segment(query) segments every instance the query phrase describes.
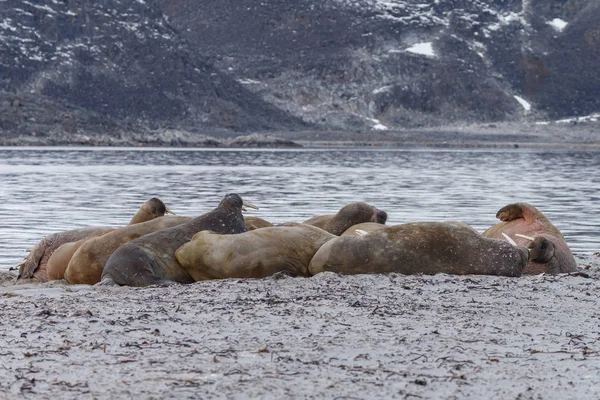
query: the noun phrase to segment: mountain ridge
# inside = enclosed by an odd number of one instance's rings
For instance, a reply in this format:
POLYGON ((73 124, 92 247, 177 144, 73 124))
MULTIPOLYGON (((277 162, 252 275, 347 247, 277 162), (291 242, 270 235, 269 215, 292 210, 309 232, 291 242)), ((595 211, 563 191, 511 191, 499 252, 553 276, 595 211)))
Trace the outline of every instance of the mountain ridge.
POLYGON ((115 142, 129 142, 180 130, 196 136, 232 137, 241 132, 334 131, 363 132, 366 138, 376 132, 489 123, 521 123, 593 114, 600 110, 600 78, 594 68, 600 64, 600 4, 591 0, 495 0, 491 1, 437 0, 433 2, 365 0, 273 0, 267 3, 244 0, 195 2, 186 0, 28 1, 5 0, 0 5, 0 135, 6 138, 31 137, 79 138, 83 135, 115 136, 115 142))

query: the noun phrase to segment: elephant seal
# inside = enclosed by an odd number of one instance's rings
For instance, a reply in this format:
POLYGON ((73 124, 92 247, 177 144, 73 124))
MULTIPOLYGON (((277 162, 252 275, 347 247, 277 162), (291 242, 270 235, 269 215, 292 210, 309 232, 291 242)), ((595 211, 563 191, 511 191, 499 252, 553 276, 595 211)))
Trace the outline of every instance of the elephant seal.
MULTIPOLYGON (((47 261, 46 268, 48 280, 54 280, 63 279, 67 268, 71 258, 79 248, 88 239, 111 232, 114 229, 109 229, 93 234, 73 242, 68 242, 61 245, 51 254, 47 261)), ((159 198, 152 198, 144 202, 129 222, 129 226, 150 221, 156 218, 162 217, 166 213, 172 213, 159 198)))
POLYGON ((175 257, 175 251, 184 244, 190 241, 195 234, 201 231, 208 230, 222 234, 233 234, 246 232, 242 211, 245 205, 252 208, 258 207, 244 201, 238 194, 228 194, 223 198, 218 207, 209 212, 180 225, 158 231, 128 242, 117 249, 108 259, 103 270, 101 285, 109 285, 113 284, 135 286, 162 285, 169 285, 176 282, 183 283, 189 283, 194 282, 193 278, 183 269, 175 257))
MULTIPOLYGON (((100 282, 102 273, 104 266, 111 255, 115 251, 122 245, 130 241, 154 232, 182 224, 191 220, 189 217, 177 216, 164 216, 152 220, 123 227, 96 237, 86 238, 84 243, 81 244, 72 255, 64 272, 64 279, 71 284, 88 284, 92 285, 100 282)), ((54 254, 58 253, 58 249, 54 254)))
POLYGON ((358 224, 352 226, 343 232, 341 236, 363 236, 368 233, 381 229, 386 228, 386 226, 380 223, 372 222, 366 222, 358 224))
POLYGON ((482 234, 484 237, 502 239, 502 233, 508 234, 517 244, 529 247, 532 254, 531 259, 522 274, 534 274, 545 273, 552 274, 574 272, 578 270, 577 263, 562 234, 538 209, 527 203, 514 203, 501 208, 495 216, 502 221, 488 229, 482 234))
POLYGON ((237 278, 263 278, 284 271, 296 276, 310 276, 308 272, 308 266, 313 256, 322 245, 336 236, 314 226, 303 224, 287 224, 286 226, 268 227, 247 232, 236 235, 220 235, 206 230, 195 234, 191 241, 180 247, 174 254, 185 271, 196 281, 214 279, 237 278))
POLYGON ((314 256, 309 266, 309 271, 312 275, 325 271, 329 271, 346 274, 382 273, 394 272, 404 274, 433 274, 442 273, 463 275, 472 274, 519 276, 527 263, 530 254, 525 247, 516 247, 505 241, 485 238, 468 225, 458 222, 418 222, 392 226, 369 233, 364 236, 343 236, 325 243, 314 256))
POLYGON ((272 227, 274 225, 269 222, 259 217, 253 216, 244 216, 244 219, 247 230, 250 231, 262 228, 268 227, 272 227))
POLYGON ((306 224, 316 226, 338 236, 352 226, 364 222, 373 222, 385 224, 387 217, 387 213, 375 207, 363 202, 355 202, 347 205, 340 209, 337 214, 317 216, 303 222, 306 224))

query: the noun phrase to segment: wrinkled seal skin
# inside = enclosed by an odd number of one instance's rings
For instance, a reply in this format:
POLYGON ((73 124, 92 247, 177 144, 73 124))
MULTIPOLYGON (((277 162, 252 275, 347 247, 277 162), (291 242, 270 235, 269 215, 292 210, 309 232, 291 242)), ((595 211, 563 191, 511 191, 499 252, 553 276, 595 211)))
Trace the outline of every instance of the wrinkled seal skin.
MULTIPOLYGON (((49 281, 63 279, 69 263, 72 257, 83 244, 88 240, 112 231, 112 229, 108 231, 104 231, 90 235, 84 238, 74 242, 67 242, 57 248, 48 259, 46 268, 49 281)), ((159 198, 151 198, 142 204, 136 213, 129 222, 130 226, 152 220, 163 216, 168 211, 164 203, 159 198)))
POLYGON ((343 207, 338 213, 334 214, 319 216, 314 217, 303 222, 306 224, 316 226, 338 236, 342 234, 349 228, 354 225, 365 222, 374 222, 384 224, 387 220, 387 213, 375 207, 363 202, 354 202, 343 207))
POLYGON ((253 216, 244 216, 244 219, 247 230, 250 231, 267 227, 271 227, 274 225, 273 224, 259 217, 253 216))
POLYGON ((131 286, 168 285, 175 283, 189 283, 194 282, 193 278, 183 269, 175 257, 175 251, 184 244, 190 241, 195 234, 201 231, 208 230, 222 234, 233 234, 246 232, 242 211, 243 203, 242 198, 236 194, 227 194, 214 210, 180 225, 149 234, 129 242, 118 248, 107 261, 102 274, 102 284, 108 285, 113 283, 131 286))
POLYGON ((329 271, 346 274, 381 273, 394 272, 404 274, 433 274, 442 273, 462 275, 469 274, 501 275, 514 277, 519 276, 527 264, 529 253, 525 247, 516 247, 504 241, 482 237, 477 231, 465 224, 454 222, 443 223, 439 222, 418 222, 387 227, 370 233, 364 236, 345 236, 334 239, 323 245, 311 260, 309 271, 312 275, 325 271, 329 271))
POLYGON ((308 266, 313 256, 322 245, 336 236, 316 227, 303 224, 288 224, 284 226, 262 228, 237 235, 221 235, 206 231, 197 233, 192 240, 179 248, 174 254, 181 265, 195 281, 214 279, 237 278, 263 278, 279 272, 287 272, 295 276, 310 276, 308 272, 308 266))
POLYGON ((121 245, 138 238, 160 230, 165 229, 185 223, 192 219, 188 217, 178 216, 163 216, 152 220, 123 227, 98 237, 88 238, 80 246, 72 256, 64 273, 64 279, 73 284, 88 284, 92 285, 100 282, 103 269, 108 259, 121 245))
POLYGON ((32 248, 30 252, 19 269, 18 282, 23 283, 29 280, 40 282, 48 282, 47 265, 49 259, 56 249, 66 243, 78 241, 92 235, 110 231, 114 229, 110 227, 87 227, 72 230, 54 233, 46 236, 32 248))
MULTIPOLYGON (((90 236, 109 232, 115 228, 108 227, 87 227, 72 230, 54 233, 46 236, 35 246, 31 250, 29 255, 25 258, 24 262, 19 269, 18 281, 21 283, 29 282, 27 280, 42 282, 48 281, 48 264, 52 255, 58 248, 67 243, 74 242, 84 243, 82 240, 90 236)), ((141 222, 148 220, 164 215, 166 208, 162 201, 156 198, 152 198, 144 203, 136 213, 132 219, 132 224, 135 220, 141 222)), ((50 274, 57 279, 62 279, 60 271, 65 271, 68 261, 68 255, 72 254, 75 245, 71 245, 68 250, 64 248, 60 258, 57 256, 51 266, 54 270, 50 274)))
POLYGON ((531 251, 531 259, 522 274, 534 274, 545 273, 552 274, 574 272, 578 270, 577 263, 562 234, 538 209, 528 203, 514 203, 501 208, 495 216, 502 221, 486 230, 482 235, 485 237, 503 239, 502 232, 511 237, 517 244, 529 247, 531 251), (514 236, 518 233, 535 238, 533 242, 527 239, 514 236))
POLYGON ((363 236, 363 234, 356 232, 359 231, 367 232, 367 233, 386 228, 386 226, 380 223, 372 222, 367 222, 358 224, 352 226, 345 231, 339 236, 363 236))
POLYGON ((102 232, 86 237, 75 242, 69 242, 62 245, 55 250, 49 259, 47 265, 48 280, 57 280, 64 279, 65 272, 69 263, 73 256, 84 243, 85 242, 92 239, 114 231, 115 230, 109 230, 111 231, 102 232))

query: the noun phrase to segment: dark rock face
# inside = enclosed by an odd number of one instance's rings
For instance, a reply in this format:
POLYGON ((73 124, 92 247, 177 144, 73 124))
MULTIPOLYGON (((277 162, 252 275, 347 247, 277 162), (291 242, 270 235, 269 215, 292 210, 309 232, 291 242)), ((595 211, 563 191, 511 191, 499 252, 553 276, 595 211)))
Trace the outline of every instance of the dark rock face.
POLYGON ((560 35, 553 36, 553 42, 548 53, 539 58, 543 61, 539 79, 540 83, 532 95, 539 103, 540 108, 547 111, 552 117, 558 118, 570 115, 586 115, 600 110, 600 53, 600 2, 582 2, 570 1, 565 3, 564 12, 573 14, 568 25, 560 35))
POLYGON ((217 67, 237 79, 266 100, 308 121, 342 129, 394 128, 440 125, 457 122, 518 121, 528 116, 557 117, 588 114, 600 110, 600 77, 595 71, 599 55, 597 35, 600 10, 596 0, 499 0, 487 1, 441 0, 434 2, 368 0, 294 0, 276 0, 265 2, 246 0, 221 1, 159 0, 165 12, 199 52, 211 57, 217 67), (533 107, 529 113, 513 96, 527 100, 533 107), (577 67, 573 65, 572 57, 578 57, 577 67))
POLYGON ((49 143, 128 143, 167 144, 204 143, 203 134, 219 138, 236 136, 233 132, 314 130, 369 131, 436 126, 477 122, 520 121, 530 118, 559 118, 600 112, 600 9, 598 0, 441 0, 426 2, 407 0, 230 0, 102 0, 4 0, 0 4, 0 143, 17 136, 39 139, 47 137, 49 143), (521 104, 521 97, 531 104, 531 111, 521 104))
MULTIPOLYGON (((167 127, 192 129, 212 127, 243 131, 247 130, 292 129, 305 126, 301 121, 264 102, 237 82, 219 72, 189 48, 178 32, 171 27, 154 1, 130 1, 108 0, 100 2, 90 1, 33 1, 7 0, 0 3, 0 15, 3 22, 0 26, 0 88, 4 97, 25 98, 22 102, 23 106, 34 103, 33 109, 44 108, 42 104, 57 104, 59 114, 54 125, 46 125, 46 129, 63 130, 66 118, 73 127, 97 128, 102 131, 102 127, 90 126, 84 114, 94 114, 107 128, 117 126, 123 130, 167 127)), ((21 108, 25 120, 16 127, 7 122, 3 107, 3 130, 31 129, 30 120, 49 120, 45 113, 21 108)))

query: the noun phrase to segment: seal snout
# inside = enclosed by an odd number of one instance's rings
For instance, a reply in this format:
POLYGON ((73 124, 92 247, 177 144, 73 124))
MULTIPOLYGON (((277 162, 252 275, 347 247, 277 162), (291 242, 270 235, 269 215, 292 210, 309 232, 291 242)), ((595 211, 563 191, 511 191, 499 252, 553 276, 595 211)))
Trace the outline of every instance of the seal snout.
POLYGON ((166 206, 160 199, 156 198, 153 198, 148 201, 148 205, 149 205, 151 214, 158 217, 160 216, 164 216, 168 211, 167 207, 166 206))
POLYGON ((224 196, 219 205, 219 207, 231 207, 239 209, 242 211, 246 211, 245 206, 253 209, 260 209, 255 205, 242 199, 241 196, 236 193, 231 193, 224 196))
POLYGON ((374 213, 373 220, 372 222, 380 223, 381 224, 385 224, 387 220, 387 214, 385 211, 376 209, 374 213))
POLYGON ((542 236, 537 236, 531 244, 530 243, 531 248, 530 249, 532 261, 547 263, 554 257, 554 245, 551 241, 546 238, 542 236))

